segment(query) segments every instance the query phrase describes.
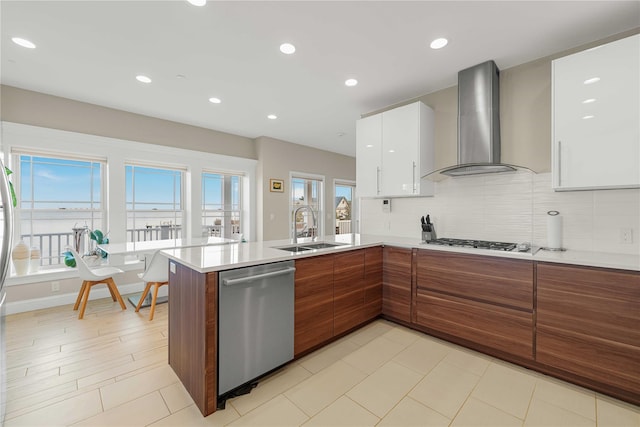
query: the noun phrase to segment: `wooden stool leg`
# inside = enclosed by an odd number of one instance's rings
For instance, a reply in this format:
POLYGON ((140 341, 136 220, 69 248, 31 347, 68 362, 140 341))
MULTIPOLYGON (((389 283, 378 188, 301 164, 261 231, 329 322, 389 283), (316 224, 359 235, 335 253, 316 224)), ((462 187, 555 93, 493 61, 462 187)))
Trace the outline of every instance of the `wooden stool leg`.
POLYGON ((105 280, 113 291, 120 305, 123 310, 126 310, 126 306, 124 303, 115 283, 111 277, 110 277, 106 279, 105 280))
POLYGON ((156 282, 153 284, 155 285, 154 292, 152 298, 152 300, 150 314, 149 321, 153 320, 156 304, 158 291, 160 286, 160 283, 156 282))
POLYGON ((84 294, 87 283, 87 281, 83 281, 81 288, 79 292, 73 309, 74 311, 78 310, 78 308, 84 294))
POLYGON ((83 319, 86 307, 89 297, 91 286, 95 284, 95 282, 87 281, 86 284, 83 299, 82 304, 79 315, 78 314, 78 319, 83 319))
POLYGON ((107 287, 111 295, 113 301, 115 302, 116 300, 116 296, 111 286, 107 283, 107 287))
POLYGON ((140 309, 142 304, 150 289, 152 282, 148 282, 147 281, 146 286, 140 298, 135 310, 137 312, 139 312, 140 309))

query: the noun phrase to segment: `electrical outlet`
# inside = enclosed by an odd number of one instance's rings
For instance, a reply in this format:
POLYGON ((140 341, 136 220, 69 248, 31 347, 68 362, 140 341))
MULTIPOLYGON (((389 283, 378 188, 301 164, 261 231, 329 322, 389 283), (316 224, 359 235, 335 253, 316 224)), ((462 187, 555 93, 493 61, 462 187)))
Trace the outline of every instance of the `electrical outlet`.
POLYGON ((620 242, 624 244, 632 244, 633 242, 633 229, 631 228, 621 228, 620 231, 620 242))
POLYGON ((60 291, 60 282, 58 281, 52 281, 51 284, 51 290, 52 292, 56 292, 60 291))

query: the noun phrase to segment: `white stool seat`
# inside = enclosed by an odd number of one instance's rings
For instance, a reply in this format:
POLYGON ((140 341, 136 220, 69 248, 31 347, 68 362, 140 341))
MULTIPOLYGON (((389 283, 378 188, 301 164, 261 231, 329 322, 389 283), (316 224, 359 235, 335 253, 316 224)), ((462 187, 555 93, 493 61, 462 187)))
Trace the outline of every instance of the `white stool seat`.
POLYGON ((138 274, 138 277, 147 283, 136 308, 136 312, 139 311, 143 302, 150 290, 151 286, 155 286, 152 298, 149 320, 153 320, 157 298, 159 288, 164 285, 168 285, 168 258, 158 251, 155 251, 144 272, 138 274))
POLYGON ((113 301, 118 301, 122 309, 126 311, 126 306, 117 288, 112 276, 119 273, 124 273, 121 269, 109 266, 100 267, 93 269, 89 268, 82 257, 72 248, 67 248, 71 252, 76 262, 76 266, 79 271, 79 276, 83 281, 81 288, 73 309, 77 311, 82 301, 82 305, 77 319, 82 319, 84 315, 91 287, 98 284, 105 284, 110 292, 113 301))

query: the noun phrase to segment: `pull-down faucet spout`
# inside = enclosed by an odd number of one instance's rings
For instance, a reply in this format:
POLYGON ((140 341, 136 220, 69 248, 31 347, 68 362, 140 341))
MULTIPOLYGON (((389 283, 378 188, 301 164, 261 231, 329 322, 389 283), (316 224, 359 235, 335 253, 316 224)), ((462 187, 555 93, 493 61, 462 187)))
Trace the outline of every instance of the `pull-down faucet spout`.
MULTIPOLYGON (((293 236, 294 234, 294 244, 297 244, 297 239, 296 220, 298 212, 304 209, 310 212, 312 216, 313 222, 313 226, 317 231, 317 222, 315 213, 312 208, 308 205, 302 205, 297 208, 294 212, 294 219, 293 223, 294 231, 293 236)), ((312 241, 316 240, 316 235, 312 236, 312 241)))

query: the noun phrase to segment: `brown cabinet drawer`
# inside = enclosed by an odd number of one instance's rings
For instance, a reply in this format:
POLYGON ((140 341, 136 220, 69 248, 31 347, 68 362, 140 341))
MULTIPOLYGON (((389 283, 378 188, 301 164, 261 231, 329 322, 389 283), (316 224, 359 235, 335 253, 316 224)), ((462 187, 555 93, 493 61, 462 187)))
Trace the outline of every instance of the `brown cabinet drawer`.
POLYGON ((537 326, 536 362, 546 364, 589 379, 613 386, 636 394, 636 400, 640 398, 640 348, 626 345, 616 342, 544 326, 537 326))
POLYGON ((440 295, 429 291, 417 290, 417 323, 422 326, 473 342, 494 349, 507 353, 529 359, 533 359, 533 314, 526 312, 458 298, 450 296, 444 298, 440 295))
POLYGON ((418 250, 417 261, 417 288, 430 290, 447 294, 508 307, 513 307, 529 311, 533 311, 533 287, 534 267, 532 261, 454 253, 441 251, 427 250, 418 250))
POLYGON ((547 326, 630 345, 640 347, 640 273, 603 269, 539 263, 537 269, 538 326, 547 326))
POLYGON ((537 316, 536 361, 572 373, 608 386, 628 391, 635 396, 635 401, 640 400, 640 273, 636 272, 546 263, 537 263, 537 316))

